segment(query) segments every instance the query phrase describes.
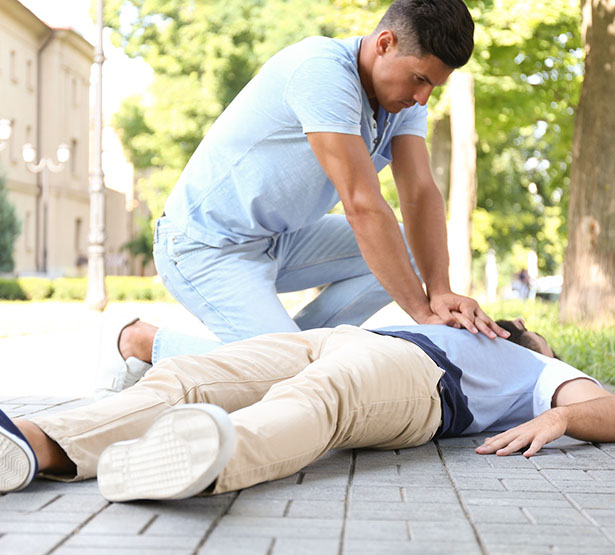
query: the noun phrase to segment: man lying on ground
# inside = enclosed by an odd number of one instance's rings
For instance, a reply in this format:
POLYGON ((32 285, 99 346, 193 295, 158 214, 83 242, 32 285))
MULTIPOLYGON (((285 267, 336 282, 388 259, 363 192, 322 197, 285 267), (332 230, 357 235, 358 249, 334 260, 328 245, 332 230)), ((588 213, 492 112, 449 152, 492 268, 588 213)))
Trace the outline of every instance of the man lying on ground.
POLYGON ((97 476, 103 496, 112 501, 183 498, 205 491, 217 494, 292 475, 333 448, 398 449, 421 445, 435 438, 491 431, 509 430, 486 441, 476 452, 506 455, 530 445, 523 455, 528 457, 564 433, 589 441, 615 441, 615 397, 602 389, 594 379, 556 358, 543 337, 526 330, 521 320, 499 323, 512 333, 510 340, 492 339, 443 325, 425 325, 372 332, 352 326, 265 335, 220 347, 204 355, 169 358, 154 366, 137 384, 116 395, 70 411, 13 422, 3 415, 0 439, 0 492, 16 491, 28 485, 39 470, 48 476, 69 480, 80 480, 97 476))

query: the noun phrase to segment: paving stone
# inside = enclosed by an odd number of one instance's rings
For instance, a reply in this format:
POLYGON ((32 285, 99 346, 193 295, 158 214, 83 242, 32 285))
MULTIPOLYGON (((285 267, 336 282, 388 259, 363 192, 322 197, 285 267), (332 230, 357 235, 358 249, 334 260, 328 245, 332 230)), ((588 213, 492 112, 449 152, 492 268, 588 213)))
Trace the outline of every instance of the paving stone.
POLYGON ((278 518, 233 516, 227 515, 222 518, 213 532, 212 537, 222 536, 241 537, 311 538, 330 539, 339 538, 342 528, 342 521, 330 519, 278 518))
POLYGON ((612 470, 589 470, 585 472, 585 475, 590 477, 595 480, 610 483, 615 483, 615 460, 612 470))
POLYGON ((216 535, 214 534, 205 542, 199 550, 197 555, 245 555, 249 553, 249 555, 269 555, 272 547, 275 541, 274 537, 232 537, 216 535))
POLYGON ((67 512, 71 513, 80 512, 92 514, 97 512, 110 503, 99 494, 92 494, 83 493, 81 494, 64 494, 43 508, 42 512, 50 512, 54 513, 67 512))
POLYGON ((606 526, 611 525, 615 522, 615 506, 610 508, 604 509, 586 509, 585 512, 595 521, 600 525, 606 526))
POLYGON ((542 507, 525 507, 525 509, 531 518, 539 525, 548 524, 588 526, 592 523, 581 513, 574 508, 559 508, 555 509, 542 507))
MULTIPOLYGON (((564 484, 570 481, 577 482, 584 482, 582 483, 598 481, 602 478, 593 476, 596 471, 588 471, 577 469, 546 469, 540 471, 540 474, 554 483, 557 484, 563 483, 564 484)), ((615 481, 615 471, 613 474, 613 478, 615 481)))
POLYGON ((611 509, 615 507, 615 494, 609 493, 610 494, 590 493, 571 493, 567 495, 583 509, 591 509, 598 508, 611 509))
POLYGON ((344 515, 345 503, 342 501, 313 501, 291 500, 287 506, 285 516, 292 518, 320 518, 343 519, 344 515))
POLYGON ((275 540, 272 551, 272 555, 337 555, 339 550, 339 540, 314 539, 280 538, 275 540))
POLYGON ((346 540, 377 540, 381 539, 386 540, 411 540, 409 524, 407 520, 379 520, 370 519, 368 520, 351 520, 346 523, 346 540))
POLYGON ((310 471, 306 471, 300 484, 304 485, 322 487, 332 487, 330 486, 346 487, 348 482, 348 476, 340 473, 332 474, 326 474, 322 472, 316 473, 310 471))
POLYGON ((345 548, 344 553, 347 555, 389 555, 393 554, 398 555, 412 554, 421 555, 441 555, 445 553, 448 555, 481 555, 482 552, 477 542, 446 542, 437 537, 426 541, 419 541, 363 540, 350 540, 345 543, 345 548))
POLYGON ((162 550, 158 551, 148 547, 142 548, 125 548, 117 546, 109 547, 72 547, 62 546, 58 549, 53 551, 53 555, 138 555, 148 555, 153 552, 164 553, 164 555, 193 555, 194 551, 192 548, 177 549, 166 547, 162 550))
POLYGON ((518 492, 526 491, 530 492, 549 491, 557 491, 557 488, 550 483, 545 479, 526 479, 504 478, 500 481, 507 491, 520 491, 518 492))
POLYGON ((271 499, 294 499, 325 500, 336 500, 341 501, 345 500, 346 494, 346 487, 323 487, 300 484, 280 484, 277 482, 270 482, 254 486, 244 491, 240 494, 246 498, 271 499))
POLYGON ((4 511, 35 511, 40 509, 44 506, 48 504, 60 495, 54 492, 43 492, 45 491, 35 492, 21 491, 19 492, 10 493, 0 496, 0 514, 4 511))
POLYGON ((525 524, 531 522, 521 509, 521 507, 515 506, 472 505, 468 509, 473 522, 477 524, 484 523, 518 523, 525 524))
POLYGON ((80 533, 68 539, 64 546, 68 548, 106 548, 114 553, 116 549, 126 549, 150 551, 159 551, 164 554, 169 550, 175 550, 179 551, 196 549, 200 541, 200 538, 187 536, 158 536, 136 535, 92 534, 84 534, 80 533))
POLYGON ((584 548, 584 546, 597 547, 614 547, 612 543, 597 529, 586 526, 551 525, 518 524, 514 523, 500 524, 483 523, 477 526, 480 535, 487 544, 491 542, 502 544, 502 538, 506 538, 506 543, 511 546, 520 545, 540 545, 544 546, 553 545, 577 546, 577 548, 584 548))
POLYGON ((350 519, 367 520, 371 518, 378 520, 421 520, 446 522, 449 523, 454 520, 460 520, 465 521, 465 515, 459 503, 427 503, 423 502, 417 503, 402 503, 363 501, 353 501, 350 502, 348 517, 350 519))
POLYGON ((400 487, 388 486, 368 487, 370 486, 353 486, 351 492, 351 499, 358 501, 377 501, 400 502, 404 501, 402 495, 400 487))
POLYGON ((567 508, 571 505, 562 494, 557 492, 532 492, 530 494, 519 492, 499 492, 494 495, 495 492, 475 490, 461 490, 460 494, 465 503, 469 505, 518 506, 523 506, 530 507, 534 506, 543 507, 563 507, 567 508))
MULTIPOLYGON (((253 498, 247 498, 242 493, 229 510, 228 514, 236 516, 251 516, 274 517, 280 517, 284 516, 285 511, 291 500, 281 500, 271 499, 265 500, 253 498)), ((339 503, 343 503, 341 500, 339 503)))
POLYGON ((47 534, 17 534, 9 533, 0 537, 0 552, 4 555, 32 555, 45 554, 49 552, 64 539, 63 533, 47 534))

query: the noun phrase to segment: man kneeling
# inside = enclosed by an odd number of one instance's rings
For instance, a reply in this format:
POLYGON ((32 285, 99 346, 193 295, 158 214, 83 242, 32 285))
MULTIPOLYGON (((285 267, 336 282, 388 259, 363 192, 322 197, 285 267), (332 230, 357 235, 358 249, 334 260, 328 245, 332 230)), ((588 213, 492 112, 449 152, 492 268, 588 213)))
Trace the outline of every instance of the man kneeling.
POLYGON ((267 335, 229 344, 201 356, 185 356, 166 359, 154 366, 136 385, 112 397, 62 413, 12 421, 2 413, 0 432, 0 492, 14 491, 26 487, 39 471, 48 476, 73 481, 97 476, 103 496, 112 501, 183 498, 202 492, 221 493, 292 475, 333 448, 398 449, 421 445, 432 439, 489 431, 509 430, 485 441, 476 452, 506 455, 525 447, 526 458, 563 434, 591 441, 615 441, 615 398, 590 377, 556 358, 545 340, 518 321, 498 323, 513 333, 510 338, 493 340, 446 326, 426 325, 372 332, 351 326, 267 335))

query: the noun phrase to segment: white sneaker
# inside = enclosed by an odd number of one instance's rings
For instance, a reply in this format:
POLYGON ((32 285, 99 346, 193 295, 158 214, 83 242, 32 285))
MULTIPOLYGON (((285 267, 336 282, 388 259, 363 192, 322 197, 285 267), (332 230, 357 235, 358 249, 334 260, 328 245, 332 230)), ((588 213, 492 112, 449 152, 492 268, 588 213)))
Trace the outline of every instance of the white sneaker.
POLYGON ((38 465, 36 455, 26 438, 8 416, 0 409, 0 493, 18 491, 29 485, 38 472, 38 465))
POLYGON ((119 341, 122 331, 127 327, 139 320, 139 318, 133 318, 128 321, 107 325, 103 333, 102 348, 105 350, 102 357, 101 371, 95 395, 98 399, 123 390, 137 383, 152 366, 151 364, 134 357, 123 358, 119 350, 119 341))
POLYGON ((97 472, 99 489, 108 501, 125 501, 141 499, 159 500, 164 499, 183 499, 200 493, 212 484, 233 455, 236 443, 235 432, 229 416, 221 407, 209 404, 188 404, 167 410, 159 416, 141 438, 114 443, 104 450, 99 460, 97 472))

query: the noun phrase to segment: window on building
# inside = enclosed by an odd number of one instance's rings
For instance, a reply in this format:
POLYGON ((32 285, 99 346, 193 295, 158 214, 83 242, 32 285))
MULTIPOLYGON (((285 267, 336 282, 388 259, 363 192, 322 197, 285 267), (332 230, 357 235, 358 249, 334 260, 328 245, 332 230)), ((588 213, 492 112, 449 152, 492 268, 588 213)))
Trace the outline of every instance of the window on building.
POLYGON ((32 240, 33 236, 32 226, 33 224, 31 211, 26 211, 24 219, 24 227, 23 225, 24 239, 26 252, 32 252, 33 248, 33 244, 32 240))
POLYGON ((81 253, 82 243, 81 239, 82 229, 82 218, 75 218, 74 241, 74 245, 75 253, 78 257, 81 253))
POLYGON ((78 142, 76 138, 72 138, 70 144, 70 166, 72 174, 77 174, 78 166, 78 142))
POLYGON ((18 160, 17 143, 17 139, 16 137, 17 133, 16 124, 14 119, 12 119, 11 122, 12 133, 9 139, 9 158, 12 164, 17 164, 18 160))
POLYGON ((9 74, 10 78, 13 82, 17 83, 17 76, 16 57, 16 53, 15 49, 10 51, 9 60, 9 74))
POLYGON ((26 65, 26 86, 29 91, 33 91, 34 90, 33 71, 33 65, 32 60, 27 60, 26 65))
POLYGON ((72 101, 73 107, 77 107, 79 98, 78 99, 79 94, 77 81, 75 77, 74 76, 71 80, 71 91, 72 101))

